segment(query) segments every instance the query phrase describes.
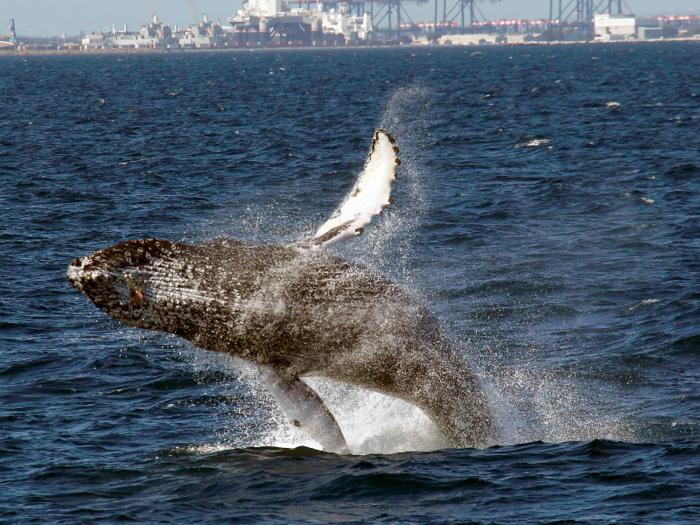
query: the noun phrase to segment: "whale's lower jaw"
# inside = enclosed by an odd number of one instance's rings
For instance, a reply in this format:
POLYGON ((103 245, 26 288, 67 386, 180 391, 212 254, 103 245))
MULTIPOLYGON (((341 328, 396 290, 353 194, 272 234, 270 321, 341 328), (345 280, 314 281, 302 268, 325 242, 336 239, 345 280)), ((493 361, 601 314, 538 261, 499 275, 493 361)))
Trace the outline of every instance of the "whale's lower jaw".
MULTIPOLYGON (((106 313, 132 326, 168 332, 183 337, 203 349, 231 354, 262 366, 268 366, 292 385, 302 376, 324 377, 400 398, 424 410, 454 446, 485 446, 492 432, 488 407, 475 377, 444 338, 434 317, 381 275, 323 252, 306 252, 279 246, 259 246, 223 240, 192 246, 151 239, 122 243, 73 262, 66 273, 70 282, 106 313)), ((313 417, 324 417, 320 407, 313 417)))

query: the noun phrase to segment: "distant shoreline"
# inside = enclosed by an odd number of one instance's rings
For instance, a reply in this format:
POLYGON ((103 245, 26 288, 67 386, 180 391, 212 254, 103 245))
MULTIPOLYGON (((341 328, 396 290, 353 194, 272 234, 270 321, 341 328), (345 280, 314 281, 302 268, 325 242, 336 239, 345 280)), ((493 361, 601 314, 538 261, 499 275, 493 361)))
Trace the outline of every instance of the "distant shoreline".
POLYGON ((609 41, 563 41, 541 42, 510 42, 502 44, 473 45, 455 44, 440 45, 432 44, 405 44, 363 45, 321 46, 291 46, 269 47, 258 46, 252 47, 189 49, 157 49, 152 48, 132 49, 108 49, 80 50, 70 49, 54 50, 14 49, 0 48, 0 57, 43 56, 56 56, 60 55, 73 56, 120 55, 148 55, 201 53, 250 52, 263 51, 328 50, 388 49, 407 48, 479 48, 521 46, 580 45, 621 44, 627 43, 646 44, 674 42, 700 42, 700 38, 684 38, 641 40, 609 41))

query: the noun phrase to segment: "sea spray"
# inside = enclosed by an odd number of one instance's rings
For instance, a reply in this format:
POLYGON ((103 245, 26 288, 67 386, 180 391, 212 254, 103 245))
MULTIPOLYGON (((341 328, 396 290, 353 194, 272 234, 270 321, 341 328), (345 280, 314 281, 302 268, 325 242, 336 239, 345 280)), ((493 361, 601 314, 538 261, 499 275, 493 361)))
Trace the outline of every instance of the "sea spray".
MULTIPOLYGON (((410 262, 412 241, 425 209, 426 200, 424 189, 426 174, 421 159, 427 143, 427 132, 432 116, 431 91, 419 84, 397 89, 389 98, 377 125, 393 134, 400 149, 401 166, 399 172, 399 181, 394 185, 393 196, 394 202, 373 225, 364 232, 361 238, 338 246, 333 249, 345 258, 356 261, 388 276, 416 294, 420 294, 420 285, 414 282, 408 268, 410 262)), ((317 391, 337 419, 353 453, 390 453, 411 450, 432 450, 446 446, 447 442, 427 416, 419 409, 401 400, 320 378, 303 379, 317 391)), ((240 377, 246 381, 259 400, 259 407, 267 412, 266 432, 247 445, 304 446, 319 448, 318 444, 289 424, 255 375, 250 373, 240 377)), ((243 218, 248 228, 275 232, 276 227, 263 224, 275 217, 274 204, 259 210, 255 214, 247 210, 243 218)), ((225 432, 225 438, 241 446, 240 436, 225 432)), ((309 228, 304 221, 302 229, 309 228)))
MULTIPOLYGON (((388 100, 378 125, 394 133, 401 151, 402 164, 394 191, 394 204, 358 239, 332 249, 343 256, 383 273, 419 297, 429 297, 409 269, 416 232, 426 210, 426 169, 420 158, 428 140, 428 130, 431 117, 430 91, 417 85, 398 89, 388 100)), ((524 374, 516 369, 503 367, 494 375, 501 364, 475 355, 478 349, 462 341, 465 357, 473 366, 487 395, 497 429, 492 443, 505 444, 535 440, 558 441, 595 436, 622 438, 614 421, 603 419, 594 410, 581 410, 581 395, 574 384, 553 381, 550 374, 524 374)), ((305 378, 306 382, 316 390, 336 417, 353 453, 390 453, 411 450, 429 450, 444 447, 447 443, 427 416, 418 409, 400 400, 325 379, 305 378)), ((258 378, 254 368, 247 366, 238 379, 246 384, 253 399, 252 408, 263 415, 254 419, 258 420, 256 432, 221 429, 218 436, 233 446, 320 447, 311 438, 290 426, 258 378)), ((240 225, 258 242, 282 234, 289 222, 280 220, 278 207, 273 203, 254 210, 246 208, 240 225)), ((302 231, 310 228, 307 220, 293 231, 302 231)))
POLYGON ((420 84, 415 84, 399 88, 387 99, 377 126, 390 131, 394 136, 400 149, 401 166, 398 172, 398 180, 394 185, 392 195, 394 202, 377 222, 363 234, 364 238, 338 247, 343 257, 355 260, 386 275, 416 296, 422 295, 421 286, 414 279, 409 269, 415 237, 425 215, 427 202, 426 189, 427 169, 423 162, 423 154, 429 143, 429 128, 434 118, 432 100, 434 96, 433 91, 420 84))

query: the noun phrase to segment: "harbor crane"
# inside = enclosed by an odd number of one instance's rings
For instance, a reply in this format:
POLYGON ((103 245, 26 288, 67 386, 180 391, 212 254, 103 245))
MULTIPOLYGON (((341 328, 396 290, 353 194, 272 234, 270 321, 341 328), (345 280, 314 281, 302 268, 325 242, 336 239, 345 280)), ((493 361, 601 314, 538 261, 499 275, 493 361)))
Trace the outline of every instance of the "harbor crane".
POLYGON ((550 0, 549 7, 550 18, 549 29, 553 30, 554 17, 556 16, 557 29, 561 30, 565 21, 578 27, 587 38, 593 38, 594 34, 594 15, 604 13, 621 15, 623 12, 623 5, 627 12, 632 12, 629 6, 625 0, 558 0, 558 15, 555 11, 554 0, 550 0))
MULTIPOLYGON (((479 19, 486 21, 486 19, 476 3, 486 0, 432 0, 434 4, 434 19, 432 31, 436 34, 446 34, 456 31, 461 33, 473 30, 479 19), (440 14, 440 6, 443 10, 440 14)), ((378 26, 383 20, 388 19, 389 31, 392 34, 392 23, 391 19, 392 13, 396 16, 397 37, 401 37, 402 28, 413 24, 403 4, 412 1, 419 4, 428 2, 430 0, 368 0, 370 4, 370 10, 373 24, 378 26), (378 7, 376 11, 378 21, 375 21, 375 2, 378 7), (404 25, 406 18, 411 23, 404 25)), ((502 0, 489 0, 492 5, 502 0)))
POLYGON ((190 8, 191 8, 192 15, 194 22, 195 25, 199 24, 198 23, 198 21, 195 8, 193 2, 193 0, 188 0, 190 8))
POLYGON ((148 1, 148 5, 151 13, 152 20, 154 24, 158 24, 158 18, 154 8, 151 0, 146 0, 148 1))
MULTIPOLYGON (((188 0, 189 5, 191 10, 193 20, 195 25, 199 24, 198 23, 198 20, 193 0, 188 0)), ((157 20, 157 15, 153 6, 152 1, 153 0, 147 0, 150 11, 154 21, 157 20)))
MULTIPOLYGON (((450 4, 447 0, 443 0, 443 13, 441 23, 438 14, 438 0, 435 0, 435 32, 438 33, 438 28, 441 24, 443 33, 445 33, 448 27, 459 18, 461 23, 460 27, 463 31, 466 27, 465 15, 468 11, 469 17, 469 27, 473 28, 478 18, 477 11, 483 21, 485 19, 484 15, 476 4, 478 0, 457 0, 450 4)), ((489 0, 492 5, 502 0, 489 0)))

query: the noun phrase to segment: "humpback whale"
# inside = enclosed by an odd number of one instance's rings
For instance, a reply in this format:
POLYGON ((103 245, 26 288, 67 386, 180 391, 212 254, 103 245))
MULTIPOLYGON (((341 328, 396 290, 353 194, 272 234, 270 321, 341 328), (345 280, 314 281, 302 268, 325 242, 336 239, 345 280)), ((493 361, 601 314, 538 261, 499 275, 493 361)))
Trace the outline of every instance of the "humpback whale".
POLYGON ((376 130, 365 167, 344 203, 312 237, 291 245, 257 245, 227 238, 193 245, 157 239, 130 240, 71 261, 66 275, 70 283, 107 314, 131 326, 175 334, 206 350, 231 354, 257 365, 263 381, 292 425, 307 433, 327 451, 346 453, 350 452, 340 427, 319 396, 301 378, 321 377, 378 392, 407 401, 425 412, 454 447, 487 446, 494 429, 485 396, 475 375, 429 311, 381 274, 333 255, 325 247, 361 234, 364 228, 391 202, 391 184, 396 178, 399 151, 390 133, 376 130))

